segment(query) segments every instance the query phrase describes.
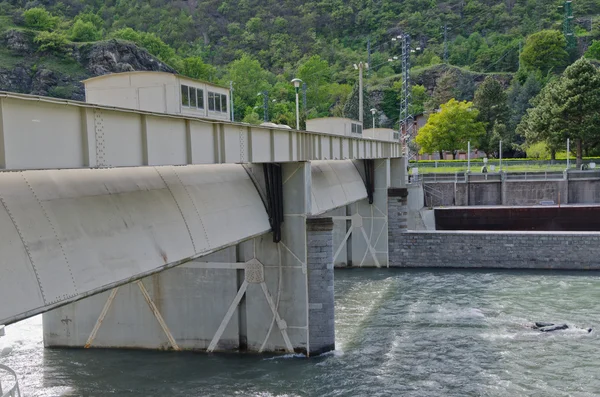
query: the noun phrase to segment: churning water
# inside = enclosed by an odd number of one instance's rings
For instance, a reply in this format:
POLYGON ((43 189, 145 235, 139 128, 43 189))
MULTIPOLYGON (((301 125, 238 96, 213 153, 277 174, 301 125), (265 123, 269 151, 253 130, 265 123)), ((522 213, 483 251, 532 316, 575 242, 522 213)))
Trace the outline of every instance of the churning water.
POLYGON ((526 328, 531 321, 552 321, 593 328, 599 327, 600 273, 453 271, 415 270, 336 270, 336 352, 309 359, 291 356, 277 356, 129 351, 73 350, 43 350, 41 317, 35 318, 7 327, 7 337, 0 339, 0 349, 4 348, 3 362, 19 372, 24 396, 367 396, 600 396, 600 329, 590 333, 574 329, 545 334, 526 328))

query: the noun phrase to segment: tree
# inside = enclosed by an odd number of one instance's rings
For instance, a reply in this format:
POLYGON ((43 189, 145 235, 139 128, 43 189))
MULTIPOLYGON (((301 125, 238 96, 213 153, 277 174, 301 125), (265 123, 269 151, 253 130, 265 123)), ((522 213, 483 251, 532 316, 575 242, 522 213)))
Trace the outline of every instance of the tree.
POLYGON ((101 37, 101 33, 92 22, 85 22, 79 18, 74 24, 71 29, 71 40, 77 42, 89 42, 99 40, 101 37))
POLYGON ((35 7, 27 10, 22 13, 24 20, 26 26, 33 29, 44 31, 49 31, 53 29, 58 25, 59 18, 51 15, 45 8, 41 7, 35 7))
POLYGON ((198 57, 189 57, 182 60, 183 68, 179 71, 184 75, 193 78, 202 80, 211 81, 215 78, 216 73, 216 69, 214 66, 207 64, 203 62, 202 58, 198 57))
POLYGON ((600 41, 596 40, 594 40, 591 45, 586 52, 585 55, 586 58, 600 60, 600 41))
POLYGON ((39 45, 38 51, 42 52, 47 51, 51 52, 57 55, 62 55, 67 48, 67 38, 65 34, 60 32, 53 32, 40 31, 36 35, 33 41, 39 45))
POLYGON ((509 132, 513 134, 513 150, 522 150, 521 145, 525 144, 525 137, 517 132, 517 127, 528 109, 532 106, 531 101, 534 98, 538 95, 541 89, 541 85, 534 73, 530 73, 523 84, 516 78, 513 79, 511 86, 508 92, 507 99, 508 106, 510 110, 510 116, 507 128, 509 132))
POLYGON ((485 128, 485 133, 479 141, 478 148, 484 151, 489 158, 498 148, 499 141, 503 140, 506 145, 510 144, 507 138, 506 134, 500 135, 501 131, 506 131, 506 125, 508 122, 509 110, 507 104, 506 95, 502 87, 498 81, 489 75, 477 89, 475 93, 473 104, 479 110, 478 121, 484 122, 485 128))
POLYGON ((566 69, 563 75, 558 79, 548 84, 534 100, 534 107, 528 110, 526 115, 518 126, 525 135, 528 143, 545 141, 550 149, 554 150, 564 145, 567 137, 576 143, 576 149, 577 167, 581 165, 584 146, 588 148, 595 147, 600 143, 600 91, 600 73, 596 67, 585 58, 581 58, 566 69))
POLYGON ((318 55, 314 55, 302 63, 298 68, 298 76, 307 86, 307 107, 316 109, 320 113, 327 112, 329 107, 328 99, 329 93, 328 86, 331 81, 332 73, 327 61, 323 59, 318 55))
MULTIPOLYGON (((262 68, 259 62, 248 54, 244 54, 241 58, 234 61, 229 65, 225 81, 232 81, 234 90, 234 104, 236 117, 243 119, 248 106, 254 106, 258 101, 257 94, 266 90, 270 90, 271 86, 269 82, 270 78, 270 74, 262 68)), ((260 106, 262 106, 262 96, 260 99, 260 106)))
POLYGON ((451 99, 456 98, 458 93, 456 88, 458 79, 454 73, 449 71, 443 73, 436 81, 435 87, 432 95, 425 105, 425 108, 430 111, 438 109, 441 104, 446 103, 451 99))
POLYGON ((427 122, 418 132, 416 138, 416 142, 421 148, 420 153, 432 153, 438 151, 451 151, 455 159, 457 150, 466 150, 469 141, 476 141, 485 134, 485 127, 483 122, 477 121, 479 111, 473 107, 473 103, 465 101, 460 102, 454 99, 450 99, 446 104, 442 104, 440 111, 431 114, 427 122))
POLYGON ((523 50, 520 57, 522 66, 529 71, 541 71, 544 75, 551 71, 556 71, 562 69, 568 63, 568 54, 566 50, 566 40, 564 36, 561 32, 554 30, 542 30, 527 37, 523 50))

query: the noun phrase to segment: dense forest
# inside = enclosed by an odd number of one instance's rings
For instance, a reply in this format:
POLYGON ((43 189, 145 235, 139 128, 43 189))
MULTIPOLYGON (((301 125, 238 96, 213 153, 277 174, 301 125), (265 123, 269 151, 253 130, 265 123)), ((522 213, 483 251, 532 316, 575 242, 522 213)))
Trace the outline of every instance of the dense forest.
MULTIPOLYGON (((401 66, 399 41, 393 39, 400 34, 409 34, 412 41, 411 62, 413 113, 431 112, 452 99, 473 101, 477 107, 476 88, 490 75, 498 84, 506 105, 500 119, 487 115, 485 134, 499 136, 514 145, 505 145, 514 155, 525 141, 525 133, 517 128, 532 99, 550 81, 584 53, 590 58, 600 58, 600 29, 596 16, 600 11, 600 1, 580 0, 573 3, 574 48, 570 48, 562 32, 565 13, 563 1, 535 0, 452 0, 448 1, 416 0, 187 0, 107 0, 6 0, 0 3, 0 26, 5 38, 19 32, 32 39, 33 53, 0 50, 0 68, 18 65, 32 58, 25 73, 39 73, 40 65, 68 74, 91 74, 74 65, 89 43, 116 39, 135 43, 179 73, 228 85, 233 82, 235 120, 258 123, 263 119, 263 99, 256 93, 267 91, 269 95, 269 120, 294 125, 293 88, 289 82, 294 77, 300 77, 307 85, 303 117, 333 116, 354 116, 357 74, 352 65, 361 61, 371 64, 366 76, 366 110, 376 106, 378 126, 398 126, 401 66)), ((49 94, 64 97, 75 96, 68 86, 54 88, 49 94)))

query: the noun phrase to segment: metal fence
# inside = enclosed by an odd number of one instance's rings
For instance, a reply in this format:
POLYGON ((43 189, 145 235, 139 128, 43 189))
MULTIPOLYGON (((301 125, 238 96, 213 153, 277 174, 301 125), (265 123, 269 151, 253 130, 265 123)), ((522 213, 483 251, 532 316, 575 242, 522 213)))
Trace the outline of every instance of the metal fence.
POLYGON ((17 376, 15 372, 10 368, 4 365, 0 364, 0 397, 21 397, 17 376))
POLYGON ((413 175, 409 175, 409 182, 414 184, 423 183, 444 183, 453 182, 457 183, 495 181, 529 181, 558 180, 572 180, 595 179, 600 179, 600 170, 586 170, 584 171, 572 170, 567 171, 516 172, 486 173, 469 173, 465 172, 445 173, 429 173, 413 175))
MULTIPOLYGON (((502 167, 537 167, 541 168, 544 167, 567 166, 567 160, 508 160, 504 159, 502 162, 502 167)), ((430 168, 443 168, 447 167, 460 168, 466 168, 470 165, 468 161, 439 161, 418 162, 410 162, 409 167, 430 168)), ((472 159, 470 162, 471 169, 476 169, 481 167, 485 164, 480 160, 479 161, 472 159)), ((487 164, 488 168, 493 164, 497 169, 500 165, 500 159, 488 159, 487 164)), ((583 164, 589 165, 590 163, 600 164, 600 159, 589 159, 587 160, 583 160, 583 164)), ((575 159, 570 159, 569 162, 570 168, 576 168, 576 163, 575 159)))

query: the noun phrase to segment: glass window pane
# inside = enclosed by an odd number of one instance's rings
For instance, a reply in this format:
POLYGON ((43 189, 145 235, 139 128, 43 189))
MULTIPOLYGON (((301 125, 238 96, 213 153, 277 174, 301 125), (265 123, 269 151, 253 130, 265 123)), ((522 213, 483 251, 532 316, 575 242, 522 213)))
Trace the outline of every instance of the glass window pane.
POLYGON ((190 107, 196 108, 197 105, 196 100, 196 89, 192 87, 190 87, 190 91, 189 95, 190 101, 190 107))
POLYGON ((182 85, 181 86, 181 102, 183 106, 189 106, 189 99, 188 90, 188 86, 182 85))
POLYGON ((211 92, 209 92, 209 110, 214 111, 215 109, 215 94, 211 92))
POLYGON ((215 111, 221 111, 221 107, 220 94, 215 93, 214 95, 215 99, 215 111))
POLYGON ((225 95, 221 95, 221 111, 225 113, 227 113, 227 107, 228 109, 227 102, 227 96, 225 95))
POLYGON ((201 109, 204 109, 204 99, 203 90, 201 89, 197 89, 197 107, 201 109))

